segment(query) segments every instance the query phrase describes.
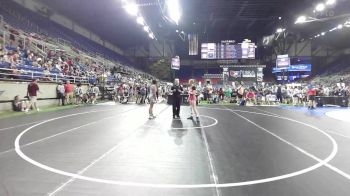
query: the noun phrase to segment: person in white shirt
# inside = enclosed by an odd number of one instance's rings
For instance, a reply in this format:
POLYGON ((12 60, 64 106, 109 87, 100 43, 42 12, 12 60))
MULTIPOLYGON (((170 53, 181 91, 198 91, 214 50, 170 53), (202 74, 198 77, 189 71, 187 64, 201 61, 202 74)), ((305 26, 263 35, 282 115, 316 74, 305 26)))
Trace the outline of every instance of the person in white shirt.
POLYGON ((328 87, 325 87, 324 90, 324 94, 325 96, 329 96, 330 95, 330 91, 328 87))
POLYGON ((299 104, 299 92, 300 94, 298 87, 295 87, 293 90, 292 95, 293 93, 293 98, 292 96, 293 101, 293 105, 295 106, 299 104))
POLYGON ((100 92, 99 88, 95 83, 94 86, 92 89, 92 104, 96 104, 95 103, 100 92))
POLYGON ((80 83, 78 83, 76 88, 75 88, 76 104, 76 105, 80 105, 78 104, 82 103, 83 97, 83 93, 84 95, 82 87, 80 83))
POLYGON ((64 106, 65 104, 65 89, 62 82, 59 82, 59 83, 56 90, 57 90, 57 94, 59 101, 59 106, 64 106))

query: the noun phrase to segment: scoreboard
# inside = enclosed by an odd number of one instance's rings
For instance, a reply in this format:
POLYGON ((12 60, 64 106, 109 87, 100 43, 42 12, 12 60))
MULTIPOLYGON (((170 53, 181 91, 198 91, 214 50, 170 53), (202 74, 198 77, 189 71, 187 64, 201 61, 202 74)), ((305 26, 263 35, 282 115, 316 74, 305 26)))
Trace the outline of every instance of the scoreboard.
POLYGON ((236 44, 218 44, 218 52, 217 59, 238 59, 242 58, 242 49, 240 45, 236 44))
POLYGON ((255 59, 255 51, 256 47, 254 43, 242 43, 238 44, 230 43, 202 43, 201 48, 201 58, 204 59, 255 59))

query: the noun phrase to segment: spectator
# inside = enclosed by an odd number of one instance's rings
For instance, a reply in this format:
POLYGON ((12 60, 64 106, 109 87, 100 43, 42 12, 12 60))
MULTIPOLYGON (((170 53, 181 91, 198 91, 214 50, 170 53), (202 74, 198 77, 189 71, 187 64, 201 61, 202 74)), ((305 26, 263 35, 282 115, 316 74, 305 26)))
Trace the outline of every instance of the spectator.
POLYGON ((56 90, 57 91, 57 95, 59 100, 59 106, 64 106, 65 104, 65 88, 62 83, 63 82, 59 82, 56 90))
POLYGON ((276 94, 277 100, 279 100, 280 103, 283 103, 283 98, 282 89, 281 85, 278 85, 276 94))
POLYGON ((73 86, 70 82, 71 81, 67 80, 65 86, 64 84, 65 89, 65 93, 66 103, 68 104, 72 104, 73 96, 74 87, 73 86))
POLYGON ((93 96, 93 86, 91 85, 89 85, 86 95, 87 95, 87 103, 92 103, 92 102, 93 98, 92 100, 93 96))
POLYGON ((83 94, 84 96, 83 90, 81 84, 82 83, 78 83, 76 88, 75 89, 76 105, 80 105, 78 104, 82 103, 83 99, 83 94))
POLYGON ((37 105, 37 96, 38 90, 40 93, 39 88, 39 87, 37 83, 37 79, 33 79, 31 83, 28 85, 27 92, 27 96, 29 97, 30 103, 28 107, 28 109, 32 108, 33 109, 37 109, 35 110, 40 111, 37 105))
POLYGON ((90 103, 94 104, 95 104, 95 103, 100 92, 99 88, 95 83, 92 89, 92 102, 90 103))
POLYGON ((222 102, 224 99, 224 92, 223 88, 220 88, 218 93, 219 97, 219 98, 222 102))
POLYGON ((136 104, 139 103, 141 103, 142 98, 141 93, 141 85, 139 84, 137 84, 135 90, 136 90, 135 94, 136 92, 136 104))
POLYGON ((211 84, 209 80, 207 83, 208 98, 208 102, 211 103, 213 102, 213 94, 214 90, 212 85, 211 84))
POLYGON ((245 89, 243 85, 243 82, 242 85, 241 83, 237 89, 237 98, 238 98, 237 102, 240 103, 243 99, 244 101, 244 97, 245 89))
POLYGON ((253 90, 251 89, 250 88, 246 94, 246 101, 249 101, 252 102, 255 106, 256 102, 256 96, 253 90))
POLYGON ((141 98, 140 104, 141 102, 141 104, 145 104, 145 102, 147 91, 147 87, 145 83, 144 85, 142 85, 140 90, 141 98))
POLYGON ((317 91, 315 87, 311 86, 310 85, 308 92, 308 97, 309 103, 308 108, 311 109, 315 109, 316 104, 315 103, 315 97, 317 93, 317 91))
POLYGON ((18 112, 22 111, 23 112, 28 112, 28 110, 27 103, 25 101, 21 101, 19 95, 15 96, 15 97, 13 101, 13 110, 18 112))

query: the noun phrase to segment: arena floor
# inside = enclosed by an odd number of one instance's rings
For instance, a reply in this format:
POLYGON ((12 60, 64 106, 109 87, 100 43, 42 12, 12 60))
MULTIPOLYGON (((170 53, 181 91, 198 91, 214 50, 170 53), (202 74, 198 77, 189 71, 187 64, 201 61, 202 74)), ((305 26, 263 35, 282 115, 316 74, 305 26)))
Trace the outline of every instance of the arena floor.
POLYGON ((155 105, 157 119, 148 120, 147 106, 106 104, 97 106, 83 107, 50 113, 39 113, 0 120, 0 195, 30 196, 45 195, 80 196, 109 196, 114 195, 131 196, 214 196, 337 196, 350 196, 350 122, 337 120, 324 115, 314 115, 315 111, 298 111, 288 110, 277 107, 235 107, 213 106, 200 108, 201 122, 198 124, 186 119, 189 114, 189 107, 182 107, 181 120, 173 120, 171 107, 164 104, 155 105))

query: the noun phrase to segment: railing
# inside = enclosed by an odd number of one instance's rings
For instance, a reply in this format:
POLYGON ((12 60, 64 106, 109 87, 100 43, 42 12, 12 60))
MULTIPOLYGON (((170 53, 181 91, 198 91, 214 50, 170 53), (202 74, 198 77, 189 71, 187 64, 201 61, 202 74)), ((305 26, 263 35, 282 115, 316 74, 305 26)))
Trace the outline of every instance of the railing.
POLYGON ((65 75, 53 73, 47 73, 43 72, 26 70, 20 69, 16 69, 0 68, 0 79, 6 79, 4 78, 11 79, 28 80, 37 79, 45 81, 57 82, 62 81, 66 81, 68 80, 73 83, 89 83, 90 78, 91 79, 95 80, 95 78, 82 77, 65 75))

